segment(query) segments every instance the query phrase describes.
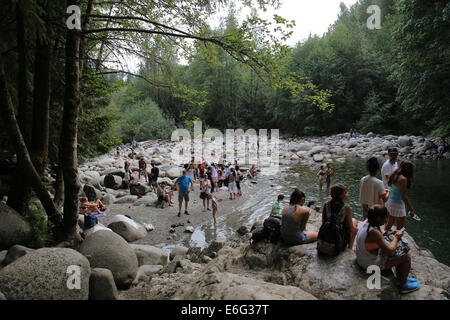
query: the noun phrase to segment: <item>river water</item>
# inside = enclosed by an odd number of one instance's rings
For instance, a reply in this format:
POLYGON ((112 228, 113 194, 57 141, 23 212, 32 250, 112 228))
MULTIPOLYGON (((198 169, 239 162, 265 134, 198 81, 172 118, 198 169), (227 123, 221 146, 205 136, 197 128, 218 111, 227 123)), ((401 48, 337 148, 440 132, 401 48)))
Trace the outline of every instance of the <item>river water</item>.
MULTIPOLYGON (((249 183, 245 195, 246 200, 243 205, 228 212, 219 214, 216 229, 210 223, 206 223, 196 229, 191 238, 185 245, 206 247, 209 242, 216 237, 225 238, 235 233, 240 226, 262 220, 268 216, 273 202, 279 193, 286 195, 283 204, 287 204, 293 187, 299 187, 306 195, 306 202, 313 201, 320 206, 329 198, 325 184, 323 192, 319 192, 315 169, 298 164, 290 168, 280 168, 280 174, 276 176, 266 176, 260 175, 257 179, 257 185, 249 183)), ((416 170, 414 184, 408 192, 408 196, 417 213, 423 220, 419 222, 407 218, 405 229, 415 240, 419 246, 429 249, 440 262, 450 265, 450 253, 448 244, 450 231, 450 215, 447 211, 450 207, 450 161, 441 160, 437 161, 415 160, 416 170)), ((365 162, 360 159, 348 160, 343 163, 333 163, 334 172, 331 183, 344 183, 349 189, 349 198, 346 203, 352 207, 353 217, 362 220, 362 212, 359 202, 359 183, 361 178, 366 175, 365 162)), ((379 159, 381 165, 383 160, 379 159)))

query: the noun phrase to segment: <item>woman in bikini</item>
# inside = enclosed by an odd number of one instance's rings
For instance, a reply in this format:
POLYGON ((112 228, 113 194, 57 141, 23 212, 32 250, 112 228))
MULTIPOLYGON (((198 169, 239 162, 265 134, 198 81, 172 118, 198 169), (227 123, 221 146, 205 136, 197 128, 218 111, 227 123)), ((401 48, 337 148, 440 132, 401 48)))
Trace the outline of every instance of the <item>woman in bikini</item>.
POLYGON ((319 178, 319 191, 323 190, 322 189, 322 185, 323 179, 326 174, 326 170, 325 172, 323 164, 321 167, 320 165, 320 170, 318 172, 316 176, 319 178))

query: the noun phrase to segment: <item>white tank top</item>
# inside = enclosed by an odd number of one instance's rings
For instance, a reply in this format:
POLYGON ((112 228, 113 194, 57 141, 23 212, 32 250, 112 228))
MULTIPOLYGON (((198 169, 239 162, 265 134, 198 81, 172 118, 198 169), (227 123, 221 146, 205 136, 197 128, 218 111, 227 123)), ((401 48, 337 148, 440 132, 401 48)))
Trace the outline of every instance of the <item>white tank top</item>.
POLYGON ((378 251, 378 255, 374 255, 367 250, 365 246, 365 241, 368 233, 375 228, 371 227, 368 229, 368 221, 366 220, 363 224, 361 228, 359 228, 356 238, 356 250, 357 262, 362 268, 367 269, 368 266, 372 265, 376 265, 381 267, 383 265, 382 252, 380 248, 378 251))

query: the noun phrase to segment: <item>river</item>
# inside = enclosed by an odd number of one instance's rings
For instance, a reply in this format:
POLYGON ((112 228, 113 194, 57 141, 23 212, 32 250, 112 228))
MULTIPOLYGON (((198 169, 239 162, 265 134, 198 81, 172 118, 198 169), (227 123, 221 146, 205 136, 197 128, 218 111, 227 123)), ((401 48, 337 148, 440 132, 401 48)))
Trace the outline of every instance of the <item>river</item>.
MULTIPOLYGON (((323 192, 319 192, 316 175, 317 171, 299 164, 288 168, 280 168, 280 174, 276 176, 259 176, 257 185, 253 184, 248 184, 245 204, 226 213, 218 215, 217 228, 213 228, 212 223, 207 223, 197 228, 189 241, 184 245, 205 247, 215 237, 225 238, 234 233, 241 225, 265 219, 269 214, 272 204, 278 194, 285 194, 284 204, 288 203, 290 193, 293 187, 297 187, 306 193, 306 202, 315 201, 320 207, 328 198, 325 184, 323 192)), ((419 246, 429 249, 440 262, 450 265, 450 253, 446 244, 449 238, 450 214, 446 213, 450 205, 450 161, 443 160, 433 161, 415 160, 416 170, 414 183, 408 193, 409 198, 418 215, 423 219, 419 222, 407 218, 405 229, 415 240, 419 246)), ((344 183, 349 189, 349 197, 347 204, 352 207, 353 215, 357 220, 362 220, 362 212, 359 203, 359 183, 362 176, 366 175, 365 162, 360 159, 348 160, 343 163, 333 163, 334 174, 332 178, 332 183, 344 183)), ((379 159, 381 165, 383 160, 379 159)))

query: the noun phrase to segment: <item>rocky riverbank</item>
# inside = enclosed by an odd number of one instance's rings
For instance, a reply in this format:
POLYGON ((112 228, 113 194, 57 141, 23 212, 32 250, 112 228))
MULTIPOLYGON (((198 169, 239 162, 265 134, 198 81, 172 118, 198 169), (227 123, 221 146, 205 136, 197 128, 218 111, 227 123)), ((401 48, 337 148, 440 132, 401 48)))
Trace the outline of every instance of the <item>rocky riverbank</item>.
MULTIPOLYGON (((0 298, 13 299, 398 299, 450 299, 450 268, 438 262, 428 250, 418 247, 410 235, 405 235, 412 247, 412 273, 422 284, 420 291, 401 296, 392 282, 393 274, 383 274, 381 289, 368 290, 366 283, 368 276, 355 263, 355 253, 349 249, 334 259, 318 258, 315 244, 299 246, 289 248, 264 242, 250 243, 250 225, 243 226, 229 239, 216 239, 203 248, 181 244, 190 238, 193 228, 203 223, 212 223, 210 212, 202 212, 197 183, 189 210, 192 215, 176 218, 177 208, 156 208, 156 197, 146 183, 138 182, 128 192, 123 189, 123 162, 130 160, 132 170, 137 171, 138 162, 128 158, 129 149, 123 148, 119 157, 115 151, 86 163, 79 168, 84 195, 102 200, 109 208, 107 216, 100 219, 101 224, 85 230, 81 214, 77 231, 85 240, 79 248, 62 248, 65 244, 53 248, 33 249, 26 247, 32 228, 23 218, 0 202, 0 298), (74 291, 67 287, 68 268, 75 265, 79 267, 81 277, 80 290, 74 291), (176 222, 184 224, 170 234, 169 229, 176 222)), ((383 137, 370 134, 349 140, 346 134, 326 138, 280 139, 280 164, 299 162, 314 165, 336 161, 350 157, 386 156, 388 146, 398 146, 401 158, 435 157, 435 141, 417 137, 383 137)), ((139 143, 136 156, 155 161, 160 169, 160 180, 172 185, 182 168, 171 160, 170 151, 174 143, 161 140, 159 154, 154 147, 155 140, 139 143)), ((227 201, 227 190, 220 190, 216 197, 225 201, 219 203, 219 216, 241 206, 242 200, 227 201)), ((308 225, 308 230, 317 231, 320 226, 320 213, 314 213, 308 225)), ((244 195, 250 186, 255 193, 260 187, 247 180, 243 182, 244 195)))

